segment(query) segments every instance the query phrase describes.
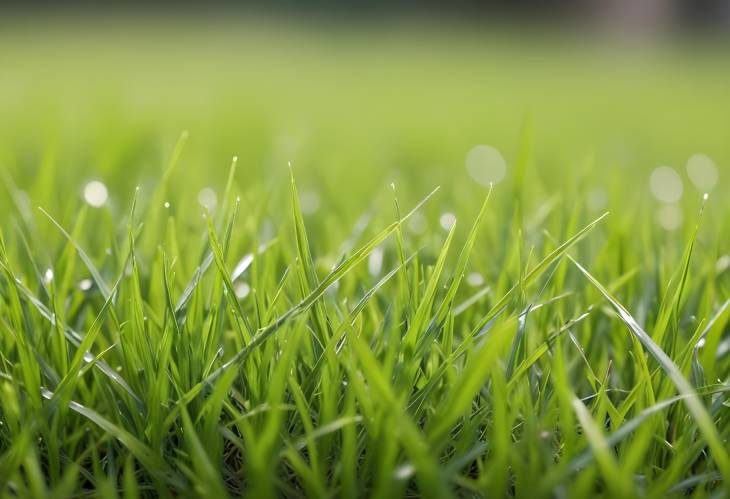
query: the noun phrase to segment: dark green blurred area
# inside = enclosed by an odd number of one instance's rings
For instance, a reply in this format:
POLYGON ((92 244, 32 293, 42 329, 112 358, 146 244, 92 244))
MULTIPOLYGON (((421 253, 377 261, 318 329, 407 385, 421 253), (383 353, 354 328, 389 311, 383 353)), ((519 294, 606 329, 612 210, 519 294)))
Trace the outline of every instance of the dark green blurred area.
MULTIPOLYGON (((539 221, 539 211, 549 205, 566 214, 579 205, 591 217, 587 196, 598 189, 606 199, 593 210, 609 209, 628 224, 639 212, 650 225, 656 205, 648 186, 650 172, 660 164, 674 167, 684 179, 685 228, 690 229, 702 195, 687 178, 685 164, 690 156, 700 152, 712 158, 721 174, 711 199, 711 216, 720 221, 728 208, 725 198, 730 172, 730 59, 723 43, 683 40, 653 41, 608 39, 596 33, 563 33, 430 20, 371 23, 342 23, 201 15, 201 19, 133 16, 4 20, 0 33, 0 166, 27 195, 30 206, 40 204, 66 221, 82 202, 82 187, 93 178, 109 186, 111 214, 126 212, 135 187, 140 184, 142 200, 154 187, 182 129, 191 133, 174 179, 170 203, 196 224, 201 210, 195 198, 203 186, 221 190, 233 155, 239 156, 238 186, 253 206, 265 201, 274 218, 288 216, 287 163, 291 161, 302 191, 317 193, 321 217, 336 236, 347 233, 361 213, 373 208, 389 216, 393 212, 390 185, 394 181, 404 204, 411 205, 437 185, 443 186, 429 217, 444 211, 471 215, 486 191, 465 170, 465 156, 478 143, 496 147, 507 160, 507 176, 495 189, 501 212, 511 210, 521 129, 529 127, 530 162, 520 187, 525 193, 524 215, 539 221)), ((0 202, 3 224, 11 212, 8 198, 0 202)))

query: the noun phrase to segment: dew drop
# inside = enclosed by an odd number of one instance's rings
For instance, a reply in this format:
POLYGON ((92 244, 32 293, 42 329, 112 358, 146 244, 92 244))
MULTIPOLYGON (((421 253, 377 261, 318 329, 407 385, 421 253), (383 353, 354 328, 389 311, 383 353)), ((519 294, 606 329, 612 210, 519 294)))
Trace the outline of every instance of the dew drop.
POLYGON ((314 191, 303 191, 300 196, 300 202, 301 208, 303 213, 309 215, 316 213, 319 209, 321 204, 320 196, 314 191))
POLYGON ((718 170, 713 160, 705 154, 695 154, 689 158, 686 167, 687 173, 693 185, 698 189, 702 191, 711 191, 715 186, 718 180, 719 175, 718 170))
POLYGON ((87 183, 84 188, 83 195, 85 201, 91 206, 97 208, 101 207, 107 202, 108 196, 108 191, 106 186, 100 181, 95 180, 87 183))
POLYGON ((369 256, 368 261, 368 269, 369 273, 373 276, 379 275, 382 269, 383 257, 384 253, 382 247, 376 247, 369 256))
POLYGON ((468 152, 465 162, 466 168, 471 177, 478 183, 484 186, 488 187, 500 181, 504 178, 506 171, 506 162, 503 156, 496 148, 486 145, 477 145, 468 152))
POLYGON ((667 231, 673 231, 677 229, 682 225, 683 219, 683 213, 681 208, 675 204, 665 204, 660 207, 657 212, 657 219, 660 225, 667 231))
POLYGON ((442 214, 439 220, 440 226, 445 230, 450 230, 456 222, 456 217, 453 213, 447 212, 442 214))
POLYGON ((249 284, 245 282, 240 282, 236 284, 235 289, 235 293, 236 297, 240 299, 244 298, 249 295, 251 289, 249 284))
POLYGON ((472 272, 467 275, 466 280, 467 284, 473 287, 477 287, 484 284, 484 278, 481 273, 476 272, 472 272))
POLYGON ((201 190, 198 194, 197 198, 199 203, 210 211, 214 211, 217 205, 217 196, 214 190, 210 187, 206 187, 201 190))
POLYGON ((683 192, 683 185, 682 180, 678 173, 673 169, 667 166, 660 166, 653 170, 650 177, 650 189, 655 198, 660 201, 666 203, 676 203, 681 199, 683 192))
POLYGON ((419 212, 417 212, 412 215, 408 221, 408 227, 411 232, 415 234, 422 234, 426 230, 427 222, 425 216, 419 212))
POLYGON ((726 254, 719 257, 715 265, 715 270, 717 274, 721 274, 730 267, 730 255, 726 254))

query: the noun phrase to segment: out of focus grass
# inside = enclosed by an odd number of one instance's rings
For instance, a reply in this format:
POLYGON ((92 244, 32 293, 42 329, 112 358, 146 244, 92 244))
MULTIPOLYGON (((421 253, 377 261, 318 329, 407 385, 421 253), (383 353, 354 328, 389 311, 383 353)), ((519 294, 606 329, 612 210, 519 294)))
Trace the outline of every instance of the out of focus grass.
POLYGON ((723 43, 624 41, 430 22, 367 23, 228 18, 203 19, 124 17, 2 20, 0 31, 0 263, 0 493, 11 496, 229 494, 316 496, 470 495, 551 496, 690 494, 721 497, 728 492, 728 310, 730 133, 730 59, 723 43), (470 177, 465 157, 478 144, 494 146, 506 159, 506 174, 481 210, 489 188, 470 177), (650 175, 665 165, 679 174, 682 195, 668 204, 650 188, 650 175), (696 153, 712 158, 718 181, 696 186, 685 167, 696 153), (85 203, 84 188, 94 179, 108 187, 109 197, 99 210, 85 203), (407 220, 399 221, 437 185, 441 188, 407 220))
MULTIPOLYGON (((192 189, 223 177, 231 155, 237 154, 256 182, 282 174, 289 159, 303 172, 312 172, 324 189, 339 189, 343 177, 362 187, 347 195, 354 212, 362 211, 364 201, 400 174, 423 189, 440 183, 449 191, 467 188, 464 156, 476 143, 497 146, 513 168, 519 131, 526 115, 533 116, 536 186, 555 192, 556 186, 611 183, 613 172, 647 172, 661 163, 682 168, 689 155, 702 151, 721 165, 729 161, 725 140, 730 123, 729 68, 723 45, 651 47, 641 42, 605 43, 598 37, 575 37, 436 24, 368 25, 262 20, 168 21, 159 18, 83 19, 62 22, 6 20, 0 33, 3 67, 0 82, 2 158, 6 167, 32 174, 44 156, 52 156, 67 174, 60 190, 73 189, 84 176, 107 176, 115 194, 127 194, 143 176, 152 177, 182 129, 192 133, 182 165, 189 167, 183 183, 192 189), (564 177, 549 174, 557 169, 572 172, 564 177), (114 174, 123 169, 127 174, 122 182, 114 174), (591 160, 597 168, 584 167, 591 160)), ((644 181, 632 182, 631 198, 644 194, 644 181)))

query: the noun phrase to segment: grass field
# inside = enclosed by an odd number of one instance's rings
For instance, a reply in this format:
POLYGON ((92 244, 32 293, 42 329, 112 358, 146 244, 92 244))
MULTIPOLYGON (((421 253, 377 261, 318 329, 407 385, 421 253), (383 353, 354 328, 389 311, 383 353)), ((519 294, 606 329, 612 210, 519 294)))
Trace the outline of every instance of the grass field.
POLYGON ((0 497, 402 497, 727 497, 730 493, 730 101, 728 45, 681 41, 651 45, 500 31, 447 23, 337 24, 314 21, 123 18, 113 20, 4 18, 0 31, 0 497))

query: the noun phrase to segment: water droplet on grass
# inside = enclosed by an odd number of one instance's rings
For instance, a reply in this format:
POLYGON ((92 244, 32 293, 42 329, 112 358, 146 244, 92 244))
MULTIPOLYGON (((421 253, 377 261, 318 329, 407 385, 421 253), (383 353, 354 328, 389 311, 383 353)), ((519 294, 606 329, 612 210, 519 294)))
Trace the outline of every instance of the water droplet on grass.
POLYGON ((415 212, 410 218, 408 222, 408 226, 409 230, 415 234, 422 234, 426 229, 427 222, 425 216, 419 212, 415 212))
POLYGON ((468 274, 466 278, 466 283, 473 287, 477 287, 480 286, 484 284, 484 278, 480 273, 476 272, 471 272, 473 273, 468 274))
POLYGON ((319 210, 321 203, 320 196, 314 191, 303 191, 300 196, 300 203, 303 214, 310 215, 315 213, 319 210))
POLYGON ((506 162, 504 158, 496 148, 486 145, 477 145, 469 151, 466 157, 466 168, 471 177, 477 182, 483 186, 488 187, 493 183, 497 183, 504 178, 506 171, 506 162))
POLYGON ((719 257, 716 263, 715 268, 716 273, 719 274, 730 268, 730 255, 725 254, 719 257))
POLYGON ((104 205, 108 198, 108 191, 106 186, 100 181, 95 180, 87 183, 84 188, 83 195, 85 201, 92 207, 98 208, 104 205))
POLYGON ((395 474, 396 479, 403 481, 408 479, 415 474, 416 468, 411 464, 405 464, 396 469, 395 474))
POLYGON ((698 190, 705 191, 709 191, 714 188, 718 180, 719 175, 718 170, 713 160, 709 157, 703 154, 695 154, 689 158, 686 167, 687 173, 691 181, 698 190))
POLYGON ((210 187, 206 187, 199 192, 197 197, 198 201, 202 206, 207 208, 210 212, 214 211, 217 205, 217 196, 214 190, 210 187))
POLYGON ((655 198, 660 201, 666 203, 676 203, 681 199, 683 192, 683 183, 681 178, 675 170, 667 166, 660 166, 653 170, 650 177, 650 189, 655 198))
POLYGON ((241 299, 246 297, 250 293, 251 289, 248 283, 244 282, 240 282, 236 284, 235 289, 235 294, 237 298, 241 299))
POLYGON ((665 229, 669 231, 673 231, 677 229, 682 225, 683 219, 683 213, 680 207, 675 204, 667 204, 660 207, 657 212, 657 219, 660 225, 665 229))
POLYGON ((450 230, 452 226, 456 223, 456 217, 453 213, 447 212, 442 214, 439 220, 440 226, 445 230, 450 230))
POLYGON ((382 247, 376 247, 369 256, 368 261, 368 269, 369 273, 373 276, 379 275, 382 269, 383 257, 384 253, 382 247))

